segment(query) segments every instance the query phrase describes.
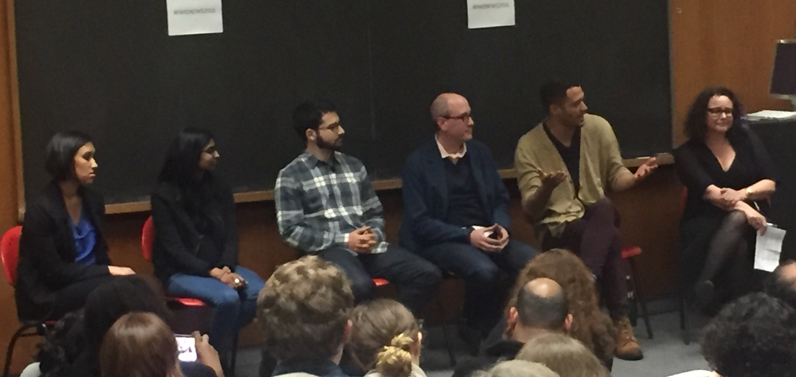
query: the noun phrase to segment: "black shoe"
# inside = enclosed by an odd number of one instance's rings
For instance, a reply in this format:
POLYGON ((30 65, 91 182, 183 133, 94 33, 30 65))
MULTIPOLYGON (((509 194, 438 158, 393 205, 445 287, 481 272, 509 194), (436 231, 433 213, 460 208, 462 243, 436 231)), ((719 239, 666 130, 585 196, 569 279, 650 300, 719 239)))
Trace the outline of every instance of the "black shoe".
POLYGON ((709 280, 705 280, 697 283, 694 289, 696 305, 703 311, 707 311, 711 308, 714 301, 715 295, 715 287, 713 283, 709 280))

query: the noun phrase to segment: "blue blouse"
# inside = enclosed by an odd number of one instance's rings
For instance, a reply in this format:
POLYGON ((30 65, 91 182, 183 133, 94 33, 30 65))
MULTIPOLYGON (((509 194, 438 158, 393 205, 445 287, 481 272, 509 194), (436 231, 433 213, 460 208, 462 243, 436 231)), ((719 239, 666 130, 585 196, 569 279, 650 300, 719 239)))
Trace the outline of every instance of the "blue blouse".
POLYGON ((96 230, 89 220, 85 217, 85 211, 82 211, 80 219, 77 224, 71 223, 73 237, 75 241, 76 251, 76 257, 75 262, 84 265, 92 265, 96 263, 96 257, 94 252, 94 248, 96 244, 97 238, 96 230))

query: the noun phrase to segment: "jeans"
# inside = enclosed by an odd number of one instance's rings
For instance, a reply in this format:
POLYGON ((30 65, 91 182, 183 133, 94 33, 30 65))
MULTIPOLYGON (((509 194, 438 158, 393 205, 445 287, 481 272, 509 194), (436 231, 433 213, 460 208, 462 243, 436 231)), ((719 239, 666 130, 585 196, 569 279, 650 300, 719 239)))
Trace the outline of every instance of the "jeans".
POLYGON ((441 281, 441 272, 433 265, 427 261, 397 246, 389 245, 386 252, 377 254, 354 254, 346 248, 336 247, 321 251, 318 256, 334 264, 344 271, 351 283, 351 287, 356 301, 360 302, 373 298, 376 292, 376 286, 372 283, 372 278, 383 278, 395 285, 397 292, 397 300, 405 306, 416 315, 434 295, 441 281))
POLYGON ((234 269, 248 284, 239 290, 235 290, 217 279, 210 277, 204 277, 179 273, 172 275, 169 279, 166 289, 171 296, 198 298, 213 307, 213 320, 211 330, 209 334, 211 343, 219 352, 231 350, 238 330, 251 322, 256 314, 256 303, 259 292, 264 287, 265 283, 257 274, 243 267, 239 266, 234 269))
POLYGON ((514 240, 510 240, 504 249, 496 254, 483 251, 469 244, 459 243, 443 243, 417 252, 422 256, 438 266, 443 270, 451 272, 458 277, 464 279, 466 292, 463 313, 470 326, 479 330, 485 335, 491 330, 500 317, 505 303, 505 295, 513 284, 518 274, 531 258, 540 253, 527 244, 514 240))

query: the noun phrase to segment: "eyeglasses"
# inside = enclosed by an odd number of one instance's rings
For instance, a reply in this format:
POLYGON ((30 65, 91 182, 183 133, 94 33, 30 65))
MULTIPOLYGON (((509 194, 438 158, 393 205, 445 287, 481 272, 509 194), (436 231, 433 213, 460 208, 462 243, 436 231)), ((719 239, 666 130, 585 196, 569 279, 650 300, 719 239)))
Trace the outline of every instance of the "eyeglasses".
POLYGON ((720 117, 722 113, 723 114, 728 117, 733 117, 733 109, 731 108, 723 108, 718 107, 714 108, 709 108, 707 109, 708 113, 715 117, 720 117))
POLYGON ((469 121, 471 118, 471 114, 467 112, 457 116, 453 116, 447 115, 449 116, 443 116, 443 118, 451 120, 453 119, 457 119, 462 121, 465 122, 469 122, 469 121))

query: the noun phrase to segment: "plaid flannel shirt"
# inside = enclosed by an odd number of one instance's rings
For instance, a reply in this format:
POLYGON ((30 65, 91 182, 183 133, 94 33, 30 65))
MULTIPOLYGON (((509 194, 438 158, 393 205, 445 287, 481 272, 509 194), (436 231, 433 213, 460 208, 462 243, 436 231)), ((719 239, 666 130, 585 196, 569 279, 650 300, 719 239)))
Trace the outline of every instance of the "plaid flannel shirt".
POLYGON ((311 154, 304 152, 279 172, 274 190, 278 227, 281 236, 286 243, 307 253, 314 254, 332 247, 343 247, 348 249, 349 233, 363 226, 369 226, 376 236, 377 244, 371 253, 384 253, 388 245, 384 240, 384 220, 382 214, 382 206, 368 177, 364 166, 358 159, 336 151, 327 162, 321 161, 311 154))

